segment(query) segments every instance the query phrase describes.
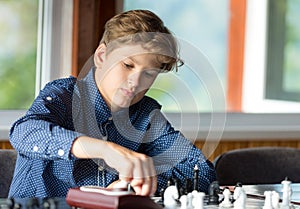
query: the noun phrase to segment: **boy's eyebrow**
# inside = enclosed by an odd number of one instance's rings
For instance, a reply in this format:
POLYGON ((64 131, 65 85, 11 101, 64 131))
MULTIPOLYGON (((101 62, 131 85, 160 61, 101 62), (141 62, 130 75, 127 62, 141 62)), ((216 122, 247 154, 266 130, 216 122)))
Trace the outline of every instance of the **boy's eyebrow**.
POLYGON ((140 64, 137 60, 132 57, 127 57, 124 59, 129 59, 135 63, 139 65, 140 64))
MULTIPOLYGON (((132 57, 125 57, 125 59, 130 59, 130 60, 138 65, 140 65, 140 64, 137 60, 132 57)), ((152 67, 148 70, 154 70, 159 72, 162 70, 158 67, 152 67)))

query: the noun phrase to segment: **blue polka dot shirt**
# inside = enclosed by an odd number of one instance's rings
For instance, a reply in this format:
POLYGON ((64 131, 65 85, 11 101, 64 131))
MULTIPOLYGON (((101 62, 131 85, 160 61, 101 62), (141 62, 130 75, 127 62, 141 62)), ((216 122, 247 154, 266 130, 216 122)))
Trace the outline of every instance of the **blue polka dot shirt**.
POLYGON ((108 166, 100 159, 79 159, 71 154, 72 143, 78 137, 84 135, 116 143, 137 152, 143 153, 153 158, 158 180, 157 193, 166 187, 170 178, 175 178, 179 180, 179 185, 183 186, 187 179, 193 179, 195 164, 200 169, 198 174, 199 182, 197 186, 199 191, 207 192, 210 183, 216 179, 216 175, 213 165, 205 157, 202 152, 198 149, 178 131, 173 128, 160 111, 161 107, 156 101, 146 96, 129 108, 125 108, 112 113, 99 92, 94 79, 94 68, 82 79, 77 79, 73 77, 55 80, 47 84, 40 93, 24 116, 14 123, 10 132, 10 142, 18 152, 15 171, 8 197, 65 197, 69 189, 85 185, 96 185, 105 187, 118 179, 118 172, 108 166))

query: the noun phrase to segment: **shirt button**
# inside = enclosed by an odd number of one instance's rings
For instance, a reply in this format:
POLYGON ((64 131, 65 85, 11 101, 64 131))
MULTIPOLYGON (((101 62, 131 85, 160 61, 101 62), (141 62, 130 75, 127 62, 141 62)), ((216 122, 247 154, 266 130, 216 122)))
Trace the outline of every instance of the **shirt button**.
POLYGON ((104 166, 100 165, 98 167, 99 172, 100 171, 104 171, 104 166))
POLYGON ((38 150, 38 146, 34 146, 33 149, 34 152, 37 152, 38 150))
POLYGON ((51 101, 52 99, 53 98, 49 96, 45 98, 47 99, 45 100, 51 101))
POLYGON ((58 155, 61 156, 65 155, 64 154, 64 150, 60 149, 58 151, 58 155))

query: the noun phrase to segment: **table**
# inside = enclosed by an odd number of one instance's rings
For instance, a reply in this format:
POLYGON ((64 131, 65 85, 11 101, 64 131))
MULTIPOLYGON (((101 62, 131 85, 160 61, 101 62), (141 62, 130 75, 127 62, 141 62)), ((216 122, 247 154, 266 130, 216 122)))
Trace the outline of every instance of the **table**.
MULTIPOLYGON (((261 185, 243 185, 243 187, 246 192, 248 197, 247 200, 247 204, 246 209, 262 209, 264 202, 264 191, 275 191, 279 193, 282 198, 282 184, 263 184, 261 185)), ((13 202, 20 204, 22 209, 72 209, 67 204, 64 198, 54 198, 46 199, 28 198, 22 199, 16 198, 13 202), (56 203, 54 208, 53 203, 56 203), (28 207, 32 204, 33 206, 28 207)), ((300 208, 300 183, 291 183, 292 193, 291 200, 295 208, 295 209, 300 208)), ((10 209, 10 207, 6 204, 8 200, 2 198, 0 201, 0 209, 10 209)), ((214 205, 206 205, 204 209, 218 209, 221 207, 214 205)), ((229 185, 229 188, 233 191, 234 187, 229 185)), ((180 209, 180 206, 178 206, 171 209, 180 209)), ((155 198, 156 201, 159 198, 155 198)))

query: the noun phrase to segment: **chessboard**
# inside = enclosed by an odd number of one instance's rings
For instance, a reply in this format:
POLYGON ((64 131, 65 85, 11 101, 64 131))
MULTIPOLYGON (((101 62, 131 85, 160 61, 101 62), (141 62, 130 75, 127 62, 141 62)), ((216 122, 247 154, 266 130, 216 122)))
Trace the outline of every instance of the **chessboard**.
MULTIPOLYGON (((23 199, 19 198, 11 199, 0 198, 0 209, 73 209, 77 208, 86 209, 295 209, 300 208, 300 183, 293 183, 286 179, 276 184, 246 185, 238 184, 231 186, 219 186, 218 182, 214 182, 210 185, 208 195, 194 190, 193 191, 184 193, 174 185, 170 185, 166 188, 161 196, 157 197, 142 197, 134 194, 116 195, 112 199, 115 205, 103 205, 104 202, 109 200, 112 196, 108 193, 102 194, 105 201, 100 201, 92 207, 80 207, 72 204, 71 202, 64 198, 48 198, 44 199, 34 198, 27 198, 23 199), (121 196, 126 197, 127 198, 117 198, 121 196), (116 196, 118 204, 116 204, 116 196)), ((84 193, 75 199, 77 201, 84 200, 92 194, 90 193, 84 193)))
POLYGON ((300 208, 300 183, 294 184, 286 179, 277 184, 246 185, 239 183, 233 186, 224 186, 220 187, 217 182, 213 182, 210 186, 208 194, 205 194, 201 192, 193 191, 189 193, 181 195, 171 186, 166 189, 164 195, 159 199, 155 200, 165 208, 174 209, 220 209, 218 208, 227 209, 289 209, 300 208))
POLYGON ((300 208, 300 184, 294 184, 286 178, 283 181, 277 184, 263 185, 242 185, 240 182, 233 186, 220 186, 217 181, 211 183, 207 194, 198 191, 191 187, 178 188, 178 185, 175 180, 170 180, 168 185, 161 193, 159 197, 143 197, 132 194, 130 190, 128 195, 113 195, 115 191, 102 191, 102 188, 92 188, 91 193, 86 193, 89 189, 72 189, 67 197, 67 202, 72 206, 84 208, 103 209, 109 209, 106 207, 102 207, 102 205, 111 205, 110 209, 194 209, 249 209, 285 209, 300 208), (86 202, 92 203, 87 206, 86 202), (111 203, 115 204, 114 206, 109 204, 111 203))

